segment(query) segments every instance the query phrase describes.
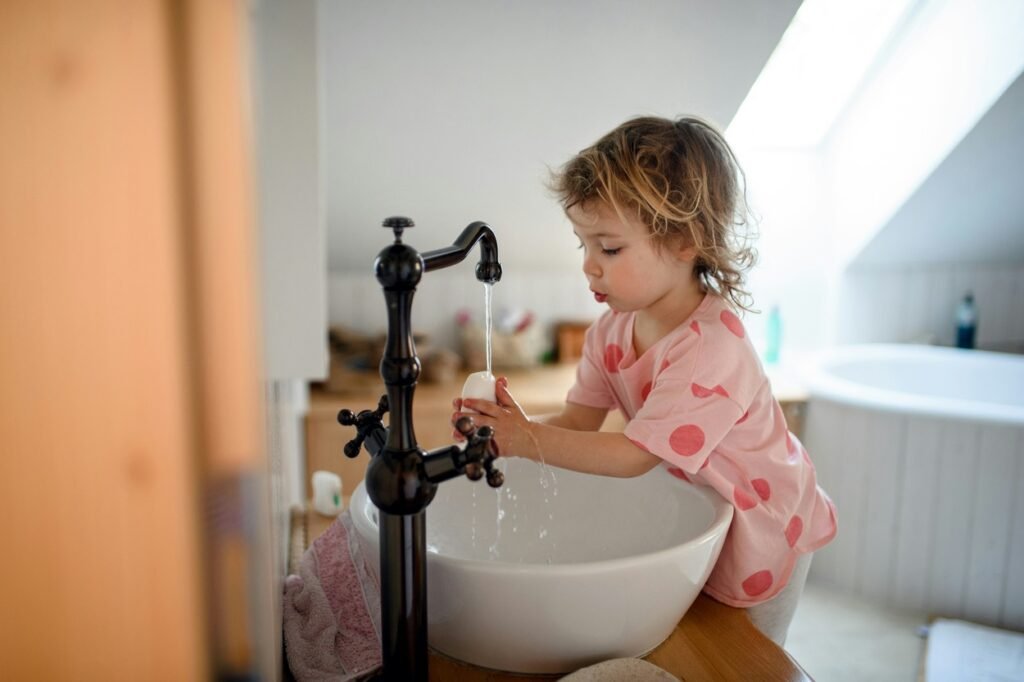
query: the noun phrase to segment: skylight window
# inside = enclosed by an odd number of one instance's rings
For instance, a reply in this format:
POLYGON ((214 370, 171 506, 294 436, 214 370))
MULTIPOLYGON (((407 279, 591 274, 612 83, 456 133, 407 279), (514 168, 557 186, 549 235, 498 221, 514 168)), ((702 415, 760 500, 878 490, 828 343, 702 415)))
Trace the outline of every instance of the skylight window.
POLYGON ((813 147, 821 143, 890 39, 921 0, 805 0, 729 126, 728 133, 731 140, 771 147, 813 147))

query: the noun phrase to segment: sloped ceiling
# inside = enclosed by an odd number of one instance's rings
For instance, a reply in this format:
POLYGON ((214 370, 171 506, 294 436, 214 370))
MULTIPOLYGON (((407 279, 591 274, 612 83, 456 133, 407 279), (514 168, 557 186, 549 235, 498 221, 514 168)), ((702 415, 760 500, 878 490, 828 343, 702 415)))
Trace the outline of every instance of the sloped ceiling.
POLYGON ((948 263, 1024 263, 1024 78, 1023 74, 1011 85, 971 131, 910 197, 852 263, 856 266, 903 264, 907 265, 948 263))
POLYGON ((503 260, 522 269, 577 267, 575 242, 558 207, 543 186, 548 171, 625 119, 637 115, 700 114, 725 129, 798 9, 800 0, 575 0, 557 1, 441 0, 434 2, 347 0, 320 3, 319 29, 326 209, 331 270, 367 269, 387 240, 380 219, 393 214, 410 215, 418 224, 406 239, 421 251, 446 246, 472 220, 487 220, 498 232, 503 260))

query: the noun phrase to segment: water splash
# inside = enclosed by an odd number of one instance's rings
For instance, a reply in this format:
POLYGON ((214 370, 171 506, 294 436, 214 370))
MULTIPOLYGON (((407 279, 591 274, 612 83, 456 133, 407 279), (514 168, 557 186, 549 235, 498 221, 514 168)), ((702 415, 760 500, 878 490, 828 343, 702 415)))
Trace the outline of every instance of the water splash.
POLYGON ((477 543, 477 522, 478 518, 477 505, 477 493, 479 486, 474 485, 472 488, 472 496, 471 525, 471 547, 475 553, 477 543))
MULTIPOLYGON (((547 511, 547 523, 539 525, 538 536, 539 540, 547 540, 548 556, 545 563, 552 564, 551 556, 557 548, 556 534, 550 533, 549 529, 554 527, 555 517, 551 503, 551 497, 558 497, 557 479, 553 468, 547 465, 540 445, 536 438, 531 432, 527 432, 533 443, 540 467, 540 484, 544 491, 544 505, 547 511)), ((496 528, 494 541, 489 548, 490 557, 495 560, 501 558, 501 541, 503 528, 506 523, 511 523, 511 532, 516 535, 519 531, 518 522, 518 498, 508 481, 496 496, 496 528)), ((493 376, 492 354, 493 322, 493 284, 484 282, 484 319, 486 372, 487 376, 493 376)), ((474 526, 473 531, 475 545, 476 530, 474 526)))
MULTIPOLYGON (((538 540, 546 540, 550 534, 548 529, 554 527, 555 517, 551 502, 551 497, 557 497, 557 479, 553 467, 547 465, 540 443, 532 432, 528 431, 527 433, 533 443, 534 448, 538 455, 538 460, 540 474, 539 483, 544 490, 544 507, 547 513, 547 523, 539 525, 538 540)), ((552 535, 546 544, 547 556, 546 563, 552 564, 551 558, 558 546, 556 535, 552 535)))

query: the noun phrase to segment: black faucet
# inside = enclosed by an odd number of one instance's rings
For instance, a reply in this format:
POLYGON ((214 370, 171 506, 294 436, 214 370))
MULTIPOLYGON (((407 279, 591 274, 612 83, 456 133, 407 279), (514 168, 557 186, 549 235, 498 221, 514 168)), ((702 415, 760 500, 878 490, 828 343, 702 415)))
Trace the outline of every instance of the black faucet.
POLYGON ((356 457, 364 444, 371 456, 364 483, 369 497, 379 510, 382 650, 383 667, 380 680, 426 682, 428 675, 425 510, 434 497, 438 483, 464 473, 474 481, 485 475, 490 486, 501 487, 504 474, 494 466, 493 430, 487 426, 475 428, 470 417, 459 418, 455 426, 466 439, 466 446, 453 445, 426 452, 417 445, 412 420, 413 395, 420 372, 411 326, 411 301, 423 273, 460 263, 476 243, 480 242, 481 258, 476 268, 476 279, 491 284, 501 280, 496 239, 489 225, 476 221, 466 227, 452 246, 421 254, 401 240, 403 231, 414 226, 412 219, 397 216, 385 219, 383 226, 394 231, 395 242, 381 250, 375 262, 375 274, 384 291, 388 313, 388 332, 380 372, 387 390, 374 411, 339 411, 339 423, 357 428, 357 437, 345 446, 345 456, 356 457), (384 412, 391 412, 387 429, 381 424, 384 412))

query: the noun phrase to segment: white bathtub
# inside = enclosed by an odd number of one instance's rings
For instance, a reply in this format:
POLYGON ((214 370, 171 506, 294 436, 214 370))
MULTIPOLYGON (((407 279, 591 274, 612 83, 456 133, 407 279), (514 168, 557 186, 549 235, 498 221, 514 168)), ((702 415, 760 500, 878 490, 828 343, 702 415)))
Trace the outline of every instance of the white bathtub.
POLYGON ((873 600, 934 615, 952 616, 1015 629, 1024 629, 1024 356, 909 345, 875 345, 840 348, 817 357, 805 376, 810 394, 804 442, 816 465, 821 485, 830 493, 838 509, 839 531, 835 541, 817 553, 811 572, 813 581, 834 585, 873 600))

